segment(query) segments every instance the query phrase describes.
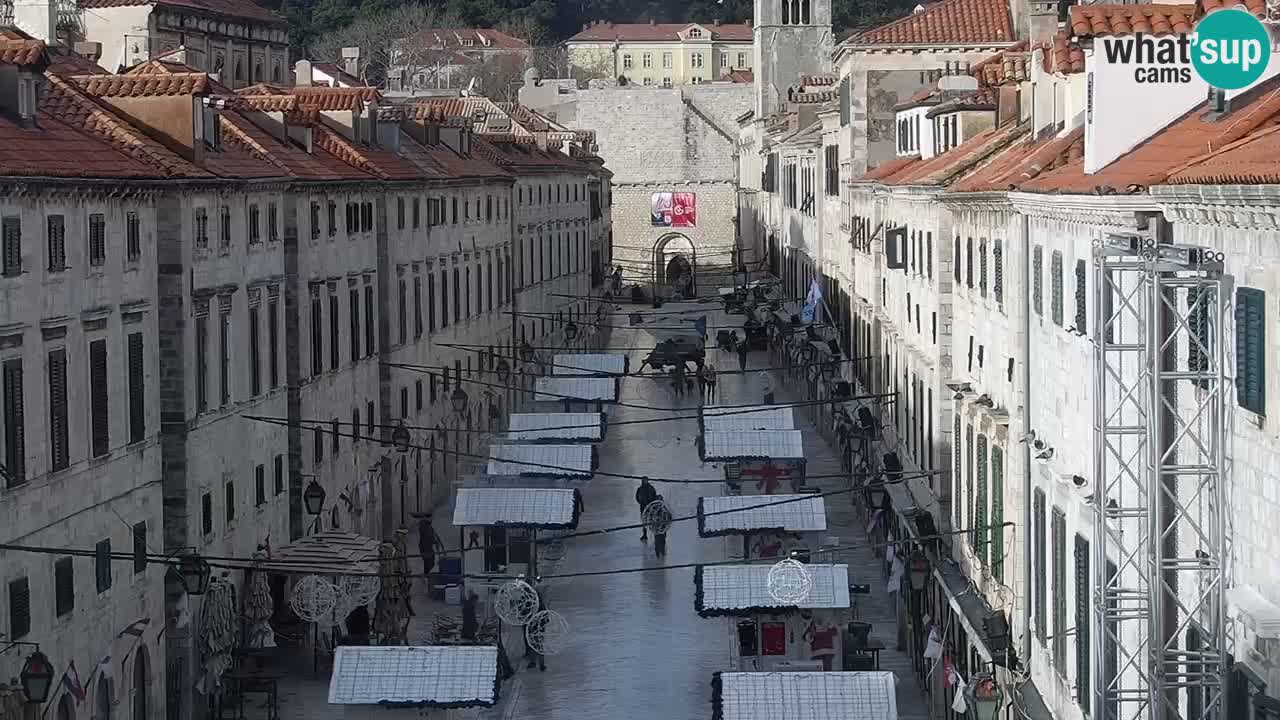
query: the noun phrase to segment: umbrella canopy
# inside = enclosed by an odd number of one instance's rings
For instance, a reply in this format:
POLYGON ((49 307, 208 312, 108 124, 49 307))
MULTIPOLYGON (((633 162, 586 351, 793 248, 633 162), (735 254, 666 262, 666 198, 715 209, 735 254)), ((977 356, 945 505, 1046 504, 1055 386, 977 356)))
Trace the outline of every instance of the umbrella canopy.
POLYGON ((266 573, 261 570, 261 562, 267 558, 265 552, 259 551, 254 553, 255 564, 253 568, 246 570, 246 583, 247 591, 244 601, 243 614, 246 628, 244 645, 248 648, 276 648, 274 633, 269 621, 273 613, 273 604, 271 592, 266 573))
POLYGON ((411 583, 406 560, 406 546, 407 530, 401 529, 396 532, 394 543, 382 543, 379 548, 379 575, 384 579, 375 615, 375 632, 381 636, 381 645, 403 645, 407 643, 407 631, 406 612, 411 583))
POLYGON ((204 672, 198 688, 207 696, 221 690, 221 677, 232 664, 232 652, 236 641, 234 585, 227 579, 215 579, 204 596, 201 609, 200 640, 199 645, 204 672))

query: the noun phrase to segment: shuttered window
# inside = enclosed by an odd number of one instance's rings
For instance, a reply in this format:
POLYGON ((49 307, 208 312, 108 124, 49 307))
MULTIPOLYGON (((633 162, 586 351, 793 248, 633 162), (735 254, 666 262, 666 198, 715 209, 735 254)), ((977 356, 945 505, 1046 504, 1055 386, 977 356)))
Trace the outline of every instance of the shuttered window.
POLYGON ((1084 260, 1077 260, 1075 271, 1075 313, 1074 320, 1075 330, 1083 335, 1087 330, 1087 305, 1086 264, 1084 260))
POLYGON ((1235 310, 1237 374, 1236 383, 1238 404, 1243 408, 1259 415, 1265 415, 1266 366, 1265 293, 1258 289, 1242 287, 1237 289, 1235 310))
POLYGON ((68 614, 74 610, 74 599, 75 601, 72 557, 64 557, 57 560, 54 567, 55 579, 55 613, 58 618, 68 614))
POLYGON ((91 452, 94 457, 105 455, 109 450, 109 416, 107 379, 107 352, 105 340, 95 340, 89 344, 90 380, 91 444, 91 452))
POLYGON ((268 302, 268 382, 271 389, 277 388, 279 383, 279 315, 278 302, 273 299, 268 302))
POLYGON ((974 497, 975 472, 974 461, 975 457, 974 444, 974 431, 971 423, 966 426, 965 439, 965 456, 967 460, 967 467, 965 487, 965 503, 967 507, 966 518, 969 524, 969 531, 967 535, 971 551, 976 551, 977 538, 973 529, 975 525, 975 512, 974 497))
POLYGON ((260 311, 258 306, 251 306, 249 310, 249 343, 250 387, 252 396, 258 396, 262 391, 261 358, 261 346, 260 311))
POLYGON ((1043 247, 1038 245, 1033 248, 1032 259, 1031 277, 1032 287, 1032 302, 1034 311, 1038 315, 1043 316, 1042 278, 1043 268, 1043 247))
POLYGON ((1076 594, 1075 599, 1075 653, 1077 700, 1082 710, 1088 715, 1091 705, 1091 647, 1090 616, 1092 608, 1090 593, 1090 542, 1081 535, 1076 535, 1074 549, 1076 594))
POLYGON ((993 297, 997 303, 1003 303, 1003 249, 1002 240, 995 238, 992 251, 993 276, 992 281, 993 297))
POLYGON ((1052 655, 1055 668, 1060 675, 1066 677, 1067 590, 1066 529, 1065 516, 1062 510, 1055 507, 1052 512, 1053 601, 1053 620, 1052 655))
POLYGON ((207 536, 213 532, 213 517, 212 498, 210 493, 204 493, 201 497, 201 519, 202 533, 207 536))
POLYGON ((340 329, 339 296, 336 288, 330 287, 328 295, 329 313, 329 331, 330 335, 329 356, 330 370, 337 370, 340 365, 340 348, 338 340, 340 329))
POLYGON ((375 340, 375 310, 372 283, 366 279, 364 287, 365 341, 365 356, 372 357, 376 351, 375 340))
POLYGON ((10 640, 18 640, 27 636, 31 628, 30 591, 28 578, 22 577, 8 582, 8 612, 9 620, 8 627, 10 640))
POLYGON ((196 408, 198 413, 206 410, 208 406, 208 331, 207 305, 204 310, 197 310, 195 333, 196 353, 196 408))
POLYGON ((225 521, 228 523, 234 521, 236 513, 236 499, 233 481, 227 481, 224 486, 225 516, 225 521))
POLYGON ((110 540, 106 539, 97 543, 95 547, 95 571, 96 589, 99 594, 111 588, 112 583, 111 564, 111 547, 110 540))
POLYGON ((1032 561, 1034 604, 1033 608, 1036 636, 1042 644, 1046 641, 1047 589, 1046 584, 1046 498, 1042 489, 1036 488, 1033 494, 1033 557, 1032 561))
POLYGON ((51 469, 55 471, 69 467, 69 451, 67 393, 67 362, 65 349, 59 348, 48 352, 47 368, 50 404, 50 439, 51 469))
MULTIPOLYGON (((360 297, 358 289, 349 289, 349 325, 350 333, 349 346, 351 362, 355 362, 361 357, 360 348, 361 335, 360 330, 360 297)), ((336 334, 333 341, 337 342, 336 334)))
POLYGON ((265 466, 262 464, 255 465, 254 478, 255 507, 260 507, 266 504, 266 489, 265 466))
POLYGON ((423 320, 422 291, 422 279, 420 275, 415 275, 413 281, 414 328, 414 338, 419 339, 423 334, 424 327, 423 320))
POLYGON ((4 217, 0 223, 0 266, 0 274, 9 277, 21 275, 22 269, 21 221, 19 217, 4 217))
POLYGON ((965 281, 968 288, 972 289, 974 286, 974 241, 972 237, 967 237, 966 242, 965 267, 965 281))
POLYGON ((318 466, 324 461, 324 438, 323 429, 317 424, 313 429, 313 457, 314 463, 318 466))
POLYGON ((322 306, 316 288, 312 286, 311 293, 310 309, 311 331, 311 373, 313 377, 319 376, 323 371, 323 327, 322 306))
MULTIPOLYGON (((1188 351, 1187 356, 1187 370, 1191 372, 1205 372, 1210 370, 1209 354, 1212 350, 1210 336, 1211 329, 1210 310, 1213 304, 1212 290, 1208 288, 1193 287, 1188 289, 1187 300, 1188 351)), ((1202 387, 1206 387, 1205 382, 1195 381, 1202 387)))
POLYGON ((979 562, 985 565, 988 561, 990 544, 990 532, 987 528, 988 522, 987 508, 988 500, 988 440, 986 435, 980 433, 977 438, 976 477, 977 490, 975 503, 974 534, 977 543, 976 552, 979 562))
POLYGON ((962 279, 961 252, 961 240, 959 236, 956 236, 953 247, 953 257, 952 259, 954 280, 957 285, 961 283, 962 279))
MULTIPOLYGON (((453 292, 452 301, 453 316, 452 320, 455 324, 461 321, 462 314, 461 289, 460 273, 459 268, 454 267, 452 273, 453 292)), ((549 257, 551 252, 550 247, 550 238, 548 238, 547 248, 544 257, 549 257)), ((545 272, 543 279, 546 278, 545 272)))
POLYGON ((999 582, 1004 583, 1004 530, 1002 526, 1004 522, 1004 510, 1003 506, 1004 496, 1004 456, 1002 448, 992 445, 990 453, 991 493, 991 511, 989 536, 991 540, 990 551, 990 562, 992 575, 999 582))
POLYGON ((127 335, 127 379, 129 426, 129 443, 141 442, 146 436, 145 367, 143 337, 141 331, 127 335))
POLYGON ((65 236, 65 219, 63 215, 49 215, 46 221, 46 237, 48 269, 52 272, 63 271, 66 267, 65 236))
POLYGON ((2 393, 3 411, 2 423, 3 463, 8 472, 7 487, 16 487, 25 483, 25 410, 22 360, 17 358, 4 361, 0 368, 0 393, 2 393))
POLYGON ((979 241, 978 251, 979 255, 979 292, 982 297, 986 297, 988 288, 988 263, 987 242, 984 238, 979 241))
POLYGON ((231 346, 231 299, 225 296, 219 299, 220 312, 219 317, 220 347, 219 382, 220 392, 220 405, 225 406, 230 402, 231 396, 230 366, 231 346))
POLYGON ((374 439, 375 427, 375 403, 371 401, 366 403, 366 436, 370 439, 374 439))
POLYGON ((961 419, 958 411, 955 415, 951 448, 953 464, 953 495, 952 499, 954 523, 954 528, 958 529, 962 528, 964 523, 963 508, 964 494, 962 490, 962 481, 963 473, 961 440, 962 436, 961 419))
MULTIPOLYGON (((126 216, 126 259, 130 261, 136 261, 140 259, 141 253, 140 222, 139 215, 135 212, 129 212, 126 216)), ((254 209, 256 214, 256 205, 254 209)))
POLYGON ((277 454, 273 460, 273 493, 278 496, 283 493, 285 488, 284 477, 284 466, 283 455, 277 454))
POLYGON ((1051 257, 1051 310, 1053 323, 1059 326, 1063 326, 1064 314, 1064 298, 1063 257, 1061 252, 1055 251, 1051 257))
POLYGON ((436 303, 435 274, 428 270, 427 275, 427 286, 426 290, 427 300, 427 333, 434 333, 436 329, 436 303))
POLYGON ((88 220, 88 230, 89 240, 88 247, 89 265, 94 266, 102 266, 105 261, 105 220, 103 214, 90 214, 88 220))
POLYGON ((134 524, 132 528, 133 562, 133 570, 134 574, 139 574, 145 572, 147 565, 147 526, 145 521, 134 524))

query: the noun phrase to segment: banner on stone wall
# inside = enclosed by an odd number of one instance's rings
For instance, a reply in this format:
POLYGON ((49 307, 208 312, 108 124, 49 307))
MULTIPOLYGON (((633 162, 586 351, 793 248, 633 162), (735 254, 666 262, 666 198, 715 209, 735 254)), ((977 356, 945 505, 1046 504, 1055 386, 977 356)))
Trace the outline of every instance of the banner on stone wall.
POLYGON ((696 193, 690 192, 661 192, 651 194, 651 222, 654 227, 696 227, 696 193))

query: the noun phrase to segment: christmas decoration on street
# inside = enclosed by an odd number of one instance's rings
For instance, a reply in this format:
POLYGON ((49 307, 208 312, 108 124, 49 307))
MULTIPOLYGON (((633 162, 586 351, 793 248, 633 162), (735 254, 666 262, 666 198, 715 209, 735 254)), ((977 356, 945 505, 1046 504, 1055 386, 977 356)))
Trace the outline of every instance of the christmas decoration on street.
POLYGON ((807 599, 812 589, 812 577, 804 564, 796 560, 794 556, 784 559, 775 564, 770 570, 767 579, 770 595, 779 602, 786 605, 795 605, 807 599))

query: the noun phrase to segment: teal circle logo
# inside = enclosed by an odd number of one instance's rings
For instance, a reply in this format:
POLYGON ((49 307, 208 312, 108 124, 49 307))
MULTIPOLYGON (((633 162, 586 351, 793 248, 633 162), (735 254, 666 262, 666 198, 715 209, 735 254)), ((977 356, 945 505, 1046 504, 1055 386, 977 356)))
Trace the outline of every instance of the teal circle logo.
POLYGON ((1197 24, 1193 41, 1192 63, 1201 78, 1213 87, 1226 90, 1242 89, 1257 81, 1266 70, 1271 54, 1271 41, 1266 27, 1251 13, 1233 8, 1214 11, 1197 24))

